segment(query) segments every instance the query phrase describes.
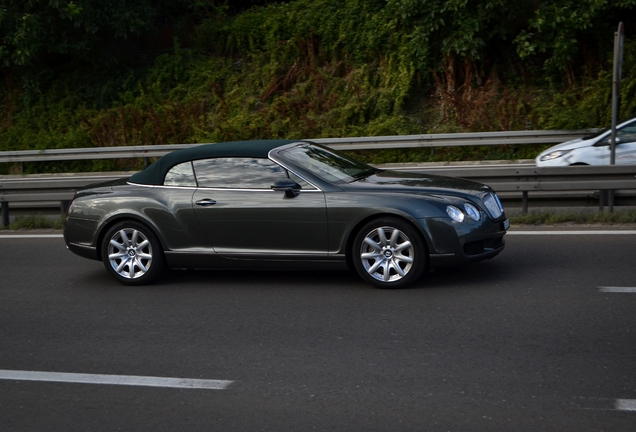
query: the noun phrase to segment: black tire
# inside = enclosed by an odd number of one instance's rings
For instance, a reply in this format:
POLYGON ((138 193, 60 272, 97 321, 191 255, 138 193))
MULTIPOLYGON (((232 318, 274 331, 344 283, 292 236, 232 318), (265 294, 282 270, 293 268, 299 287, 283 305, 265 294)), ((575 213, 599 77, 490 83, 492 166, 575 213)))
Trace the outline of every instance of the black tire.
POLYGON ((162 274, 165 269, 165 261, 163 251, 160 243, 152 231, 146 225, 130 220, 115 223, 104 235, 101 247, 102 260, 107 270, 116 280, 125 285, 142 285, 150 283, 162 274))
POLYGON ((401 288, 409 285, 416 281, 422 274, 427 265, 428 259, 427 249, 419 232, 408 222, 397 218, 385 217, 376 219, 364 225, 358 232, 353 243, 351 255, 355 269, 363 280, 377 287, 384 288, 401 288))

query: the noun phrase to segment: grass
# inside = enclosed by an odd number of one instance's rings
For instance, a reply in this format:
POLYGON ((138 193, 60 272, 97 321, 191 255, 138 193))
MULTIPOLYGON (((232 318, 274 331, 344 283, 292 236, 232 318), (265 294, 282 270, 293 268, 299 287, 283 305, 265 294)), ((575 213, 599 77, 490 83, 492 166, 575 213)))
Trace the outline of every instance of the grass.
MULTIPOLYGON (((585 212, 566 212, 552 211, 532 212, 525 214, 511 215, 510 220, 512 225, 542 225, 575 224, 581 225, 590 224, 604 224, 608 225, 617 224, 627 224, 636 223, 636 210, 619 210, 612 213, 606 212, 597 213, 585 212)), ((5 230, 52 229, 62 229, 63 225, 63 217, 56 218, 39 215, 33 215, 31 216, 21 216, 16 218, 16 220, 7 227, 0 228, 5 230)))
POLYGON ((64 218, 61 216, 57 218, 53 217, 49 217, 42 215, 28 215, 26 216, 18 216, 9 226, 0 228, 1 229, 15 230, 24 229, 55 229, 60 230, 63 226, 63 222, 64 218))
POLYGON ((619 210, 612 213, 608 212, 593 213, 587 212, 563 212, 555 211, 533 212, 511 216, 510 218, 511 224, 541 225, 570 224, 621 224, 636 223, 636 210, 619 210))

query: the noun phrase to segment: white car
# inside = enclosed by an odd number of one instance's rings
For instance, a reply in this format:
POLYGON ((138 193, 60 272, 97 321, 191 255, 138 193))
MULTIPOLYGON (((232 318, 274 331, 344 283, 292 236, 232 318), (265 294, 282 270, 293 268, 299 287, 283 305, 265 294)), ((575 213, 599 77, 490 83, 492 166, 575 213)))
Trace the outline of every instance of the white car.
MULTIPOLYGON (((607 128, 602 130, 597 133, 578 139, 559 144, 543 151, 536 158, 536 165, 540 167, 582 165, 610 165, 610 147, 611 129, 607 128)), ((617 126, 615 153, 615 165, 629 165, 636 164, 636 119, 632 119, 617 126)))

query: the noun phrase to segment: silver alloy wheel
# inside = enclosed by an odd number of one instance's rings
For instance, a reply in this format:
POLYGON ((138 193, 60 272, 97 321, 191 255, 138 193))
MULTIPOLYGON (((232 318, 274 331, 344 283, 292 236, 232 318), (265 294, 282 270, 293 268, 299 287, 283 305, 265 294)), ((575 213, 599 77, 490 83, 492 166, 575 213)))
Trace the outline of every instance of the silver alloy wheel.
POLYGON ((120 276, 127 279, 134 279, 144 276, 149 270, 152 264, 153 256, 153 250, 150 241, 141 231, 131 228, 124 228, 114 233, 111 238, 108 244, 108 259, 114 271, 120 276))
POLYGON ((414 247, 405 233, 393 227, 383 226, 374 229, 366 235, 361 244, 360 249, 360 258, 364 268, 371 277, 382 282, 392 282, 397 281, 405 277, 412 268, 414 260, 414 247))

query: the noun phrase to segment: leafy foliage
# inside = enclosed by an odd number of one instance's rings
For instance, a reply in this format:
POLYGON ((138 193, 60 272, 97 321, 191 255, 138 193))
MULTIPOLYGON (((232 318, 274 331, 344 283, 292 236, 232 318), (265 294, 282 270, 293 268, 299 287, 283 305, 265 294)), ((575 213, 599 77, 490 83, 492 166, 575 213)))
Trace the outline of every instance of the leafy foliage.
MULTIPOLYGON (((580 129, 594 127, 608 127, 611 122, 612 78, 612 70, 601 70, 594 79, 587 79, 582 82, 560 90, 553 85, 551 86, 554 91, 538 90, 534 103, 536 119, 538 126, 544 129, 580 129)), ((620 116, 623 120, 636 116, 636 41, 629 41, 625 46, 623 68, 623 78, 621 84, 621 95, 620 116)), ((612 52, 606 55, 611 56, 612 52)))
MULTIPOLYGON (((573 64, 577 63, 577 55, 582 48, 592 49, 592 53, 599 48, 611 51, 612 38, 608 37, 615 30, 619 20, 627 21, 634 16, 634 8, 636 0, 559 0, 541 2, 528 23, 528 28, 521 31, 515 40, 519 54, 522 59, 538 55, 542 56, 544 60, 544 66, 548 71, 557 72, 565 72, 571 84, 575 79, 573 64)), ((595 60, 594 56, 588 55, 588 60, 595 60)), ((585 61, 582 57, 578 62, 585 61)))
POLYGON ((150 0, 142 1, 112 0, 105 2, 98 0, 76 0, 72 1, 54 0, 5 0, 0 8, 0 34, 4 34, 0 51, 0 59, 3 68, 38 64, 50 54, 77 56, 87 59, 94 53, 99 42, 107 38, 126 38, 132 35, 141 34, 149 29, 156 12, 150 5, 150 0))
MULTIPOLYGON (((0 90, 0 150, 206 142, 263 138, 297 138, 526 129, 572 129, 603 126, 608 124, 612 34, 619 18, 635 16, 636 0, 560 0, 554 1, 496 0, 320 0, 211 2, 204 0, 72 0, 5 0, 0 7, 0 72, 5 75, 0 90), (125 52, 136 54, 125 60, 125 52)), ((373 160, 446 160, 475 157, 493 158, 500 157, 526 158, 533 149, 512 147, 497 149, 452 149, 426 153, 398 152, 373 154, 373 160)), ((625 53, 622 117, 636 116, 636 58, 636 44, 628 40, 625 53)), ((61 169, 136 169, 127 162, 73 162, 61 169)), ((27 171, 44 169, 36 164, 28 164, 27 171)))

